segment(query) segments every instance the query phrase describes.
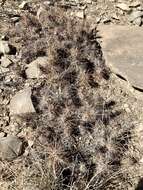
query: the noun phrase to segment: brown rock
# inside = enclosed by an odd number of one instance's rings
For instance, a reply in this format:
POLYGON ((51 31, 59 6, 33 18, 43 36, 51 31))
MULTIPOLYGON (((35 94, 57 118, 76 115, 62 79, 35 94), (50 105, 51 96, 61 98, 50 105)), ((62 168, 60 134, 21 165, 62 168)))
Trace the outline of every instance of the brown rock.
POLYGON ((111 70, 117 74, 121 76, 131 83, 134 87, 141 89, 143 89, 143 29, 139 27, 133 26, 129 26, 109 25, 100 25, 98 29, 99 33, 102 38, 100 39, 102 40, 101 44, 103 51, 104 57, 107 65, 110 66, 111 70))

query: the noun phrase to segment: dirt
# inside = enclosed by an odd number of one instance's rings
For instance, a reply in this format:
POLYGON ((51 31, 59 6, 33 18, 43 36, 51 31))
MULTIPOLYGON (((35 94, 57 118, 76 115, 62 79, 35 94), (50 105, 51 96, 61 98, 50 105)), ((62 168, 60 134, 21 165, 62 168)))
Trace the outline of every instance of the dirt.
POLYGON ((112 20, 108 23, 121 24, 129 24, 126 18, 126 13, 120 15, 114 5, 117 2, 95 1, 87 5, 89 8, 85 12, 87 18, 81 19, 69 15, 78 6, 71 7, 61 5, 59 0, 57 4, 49 5, 44 5, 42 1, 31 1, 25 10, 20 10, 18 6, 20 1, 6 1, 0 9, 0 36, 7 39, 12 46, 17 49, 7 56, 12 60, 13 64, 8 67, 9 71, 5 73, 0 73, 0 88, 1 92, 0 101, 0 130, 5 136, 14 135, 22 139, 24 145, 22 154, 12 161, 0 160, 0 189, 5 190, 27 190, 31 189, 42 190, 59 190, 63 189, 82 190, 100 190, 104 189, 127 190, 142 189, 142 184, 143 167, 142 158, 143 154, 142 139, 142 102, 138 97, 137 93, 125 81, 111 73, 110 68, 107 68, 98 39, 98 33, 96 29, 97 23, 94 18, 103 14, 110 17, 114 12, 119 15, 119 20, 112 20), (19 91, 29 86, 32 90, 32 101, 37 113, 11 116, 9 113, 9 104, 13 96, 19 91), (40 56, 48 56, 47 68, 42 70, 45 77, 36 79, 29 79, 25 74, 25 70, 28 64, 40 56), (40 6, 44 7, 38 19, 37 12, 40 6), (90 13, 90 9, 94 9, 95 17, 90 13), (19 18, 16 21, 12 18, 19 18))

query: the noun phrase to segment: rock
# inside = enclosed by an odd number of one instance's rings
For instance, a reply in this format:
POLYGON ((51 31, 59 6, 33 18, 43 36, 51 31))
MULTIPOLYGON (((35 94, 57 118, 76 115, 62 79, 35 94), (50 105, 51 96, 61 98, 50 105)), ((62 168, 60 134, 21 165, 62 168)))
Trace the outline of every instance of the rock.
POLYGON ((101 21, 106 24, 107 23, 111 22, 111 19, 109 18, 105 18, 101 21))
POLYGON ((5 56, 2 56, 1 59, 1 66, 6 68, 13 63, 12 62, 12 61, 5 56))
POLYGON ((28 6, 28 2, 27 1, 23 1, 19 6, 20 9, 24 9, 28 6))
POLYGON ((133 24, 140 26, 142 25, 142 19, 143 18, 140 17, 136 18, 133 22, 133 24))
POLYGON ((10 82, 14 79, 12 79, 11 75, 7 75, 6 77, 5 75, 5 84, 11 83, 10 82))
POLYGON ((129 19, 129 21, 132 22, 136 19, 143 16, 143 12, 141 11, 134 11, 130 14, 129 19))
POLYGON ((20 21, 20 16, 15 16, 10 19, 15 23, 20 21))
POLYGON ((40 78, 41 74, 41 71, 39 65, 36 63, 33 62, 31 63, 30 64, 26 70, 26 74, 27 78, 31 78, 32 79, 36 78, 40 78))
POLYGON ((9 70, 10 69, 6 68, 0 66, 0 74, 3 74, 9 72, 9 70))
POLYGON ((10 39, 8 38, 7 34, 3 34, 1 37, 2 42, 3 41, 6 41, 10 39))
POLYGON ((37 11, 37 15, 36 15, 39 20, 40 18, 40 17, 43 11, 44 13, 45 11, 45 10, 41 5, 37 11))
POLYGON ((85 18, 84 17, 84 11, 82 10, 78 11, 76 11, 75 14, 75 16, 81 19, 85 18))
POLYGON ((43 2, 43 5, 47 6, 51 5, 52 7, 54 4, 53 0, 51 1, 52 0, 47 0, 43 2))
POLYGON ((79 5, 78 9, 83 10, 83 11, 86 10, 87 6, 86 4, 81 5, 83 4, 79 5))
POLYGON ((22 150, 22 142, 18 137, 14 136, 8 136, 6 137, 1 137, 0 140, 0 157, 2 160, 6 160, 11 161, 16 158, 21 154, 22 150))
POLYGON ((139 163, 143 164, 143 156, 139 161, 139 163))
POLYGON ((120 3, 116 5, 116 7, 124 11, 130 11, 130 9, 128 5, 124 3, 120 3))
POLYGON ((5 133, 4 132, 0 132, 0 138, 4 137, 5 135, 5 133))
POLYGON ((91 4, 92 2, 92 0, 84 0, 83 3, 91 4))
POLYGON ((112 18, 116 20, 120 20, 116 13, 115 12, 112 16, 112 18))
POLYGON ((25 72, 26 72, 27 79, 28 78, 32 78, 30 79, 35 78, 40 78, 42 74, 42 72, 40 68, 41 67, 46 68, 48 62, 48 58, 45 56, 41 57, 40 57, 35 60, 28 65, 28 67, 25 72))
POLYGON ((10 48, 8 42, 3 40, 0 40, 0 54, 9 54, 10 52, 10 48))
POLYGON ((79 167, 79 171, 84 174, 87 170, 86 165, 84 163, 80 163, 79 167))
POLYGON ((112 71, 121 76, 131 83, 131 85, 137 88, 142 89, 143 89, 143 30, 141 27, 133 26, 129 26, 109 25, 102 25, 98 27, 99 32, 99 36, 100 34, 102 40, 101 45, 103 49, 103 53, 106 63, 111 69, 112 71))
POLYGON ((32 103, 31 96, 31 90, 32 89, 28 88, 26 89, 25 89, 17 93, 16 94, 11 100, 10 103, 10 114, 12 115, 16 115, 30 113, 35 113, 35 111, 34 107, 32 103))
POLYGON ((28 140, 28 143, 29 147, 32 147, 34 143, 34 141, 30 140, 28 140))
POLYGON ((130 7, 134 7, 132 8, 138 7, 142 4, 138 1, 134 1, 136 2, 132 2, 129 6, 130 7))
POLYGON ((128 104, 124 104, 124 108, 127 113, 130 113, 131 111, 128 104))
POLYGON ((141 6, 140 6, 136 8, 136 10, 141 11, 143 11, 143 7, 141 6))
POLYGON ((96 17, 96 23, 99 24, 101 20, 101 17, 96 17))

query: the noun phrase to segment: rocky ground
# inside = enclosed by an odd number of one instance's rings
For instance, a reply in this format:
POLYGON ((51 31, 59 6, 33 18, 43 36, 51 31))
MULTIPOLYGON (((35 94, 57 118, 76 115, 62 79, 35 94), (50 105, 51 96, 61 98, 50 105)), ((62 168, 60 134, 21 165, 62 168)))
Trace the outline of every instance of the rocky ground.
POLYGON ((127 58, 131 58, 138 62, 137 56, 133 56, 131 51, 135 52, 141 60, 142 52, 140 51, 143 45, 140 41, 143 12, 143 1, 88 0, 50 1, 24 1, 2 0, 0 10, 0 190, 7 190, 74 190, 113 190, 136 190, 143 189, 143 158, 142 133, 143 119, 141 67, 137 70, 135 66, 130 68, 127 58), (108 62, 122 63, 122 58, 128 66, 118 68, 119 73, 112 68, 108 62), (115 25, 120 25, 128 27, 128 35, 121 37, 122 32, 114 30, 115 25), (119 50, 125 47, 125 39, 129 44, 126 48, 134 47, 128 52, 125 48, 127 57, 123 57, 119 50), (136 27, 138 38, 130 32, 129 27, 136 27), (133 78, 133 69, 141 72, 139 78, 136 72, 133 78), (109 30, 108 25, 112 26, 113 32, 109 30), (107 25, 103 32, 103 25, 107 25), (105 47, 104 42, 109 42, 105 47), (114 53, 110 54, 109 50, 114 53))

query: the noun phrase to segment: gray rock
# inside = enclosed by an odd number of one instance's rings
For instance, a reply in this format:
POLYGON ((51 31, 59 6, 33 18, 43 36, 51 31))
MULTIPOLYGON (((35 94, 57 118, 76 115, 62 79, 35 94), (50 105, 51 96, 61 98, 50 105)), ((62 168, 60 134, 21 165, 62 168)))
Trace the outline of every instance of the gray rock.
POLYGON ((32 89, 28 88, 26 89, 25 89, 17 93, 16 94, 11 100, 10 103, 10 114, 12 115, 16 115, 30 113, 35 113, 35 111, 31 98, 31 90, 32 89))
POLYGON ((28 6, 28 2, 27 1, 23 1, 19 6, 20 9, 24 9, 28 6))
POLYGON ((19 21, 20 21, 20 16, 15 16, 10 19, 15 23, 19 21))
POLYGON ((7 67, 12 64, 12 61, 8 58, 6 56, 2 56, 1 59, 1 66, 6 68, 7 67))
POLYGON ((133 24, 140 26, 141 26, 142 22, 142 18, 140 17, 136 18, 133 22, 133 24))
POLYGON ((116 7, 124 11, 130 11, 130 7, 126 4, 124 3, 120 3, 116 5, 116 7))
POLYGON ((0 132, 0 138, 4 137, 5 135, 5 133, 4 132, 0 132))
POLYGON ((138 1, 136 1, 131 3, 130 3, 129 7, 134 7, 132 8, 138 7, 142 4, 138 1))
POLYGON ((40 17, 43 11, 44 13, 45 11, 45 10, 43 6, 40 6, 38 10, 37 11, 37 15, 36 15, 39 20, 40 18, 40 17))
POLYGON ((36 78, 40 78, 41 74, 41 71, 38 63, 33 62, 31 63, 30 64, 26 70, 25 72, 28 79, 29 78, 33 79, 36 78))
POLYGON ((10 69, 6 68, 0 66, 0 74, 3 74, 9 72, 9 70, 10 69))
POLYGON ((80 11, 75 11, 75 13, 74 13, 70 16, 75 16, 79 18, 79 19, 83 19, 84 17, 84 11, 82 10, 78 10, 80 11))
POLYGON ((11 161, 16 158, 21 154, 22 150, 22 142, 18 137, 14 136, 8 136, 6 137, 1 137, 0 140, 0 157, 2 160, 6 160, 11 161))
POLYGON ((10 48, 8 42, 3 40, 0 40, 0 54, 9 54, 10 52, 10 48))
POLYGON ((35 60, 28 65, 28 67, 25 72, 26 72, 27 79, 28 78, 40 78, 42 74, 42 72, 40 68, 41 67, 46 68, 48 62, 48 58, 45 56, 41 57, 40 57, 35 60))
POLYGON ((106 23, 104 24, 111 22, 111 19, 106 17, 106 19, 105 17, 102 21, 102 23, 106 23))
POLYGON ((84 0, 83 3, 91 4, 92 2, 92 0, 84 0))
POLYGON ((129 21, 132 22, 136 19, 143 16, 143 11, 134 11, 130 14, 129 19, 129 21))
POLYGON ((102 45, 103 53, 104 57, 107 65, 111 68, 112 71, 121 76, 131 83, 134 87, 141 89, 143 89, 143 31, 142 27, 134 26, 129 26, 109 25, 103 25, 98 27, 99 33, 99 34, 102 38, 101 47, 102 45))
POLYGON ((112 18, 116 20, 120 20, 116 13, 114 13, 113 15, 112 13, 112 18))

